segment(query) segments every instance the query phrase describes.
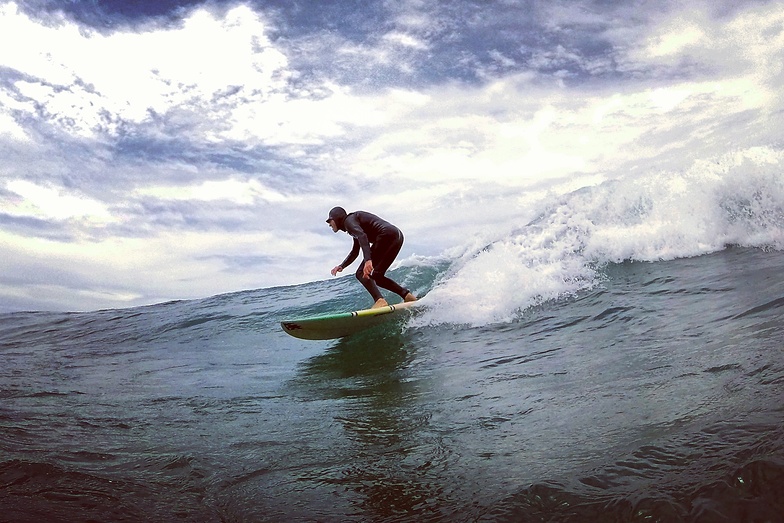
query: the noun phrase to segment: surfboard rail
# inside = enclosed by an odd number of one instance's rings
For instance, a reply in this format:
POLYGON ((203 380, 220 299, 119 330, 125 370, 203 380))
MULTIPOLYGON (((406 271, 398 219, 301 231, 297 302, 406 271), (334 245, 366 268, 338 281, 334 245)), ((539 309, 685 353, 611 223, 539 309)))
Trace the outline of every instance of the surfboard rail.
POLYGON ((354 311, 280 321, 281 328, 288 334, 297 338, 309 340, 324 340, 340 338, 361 331, 390 320, 419 303, 419 301, 407 302, 371 309, 366 309, 354 311))

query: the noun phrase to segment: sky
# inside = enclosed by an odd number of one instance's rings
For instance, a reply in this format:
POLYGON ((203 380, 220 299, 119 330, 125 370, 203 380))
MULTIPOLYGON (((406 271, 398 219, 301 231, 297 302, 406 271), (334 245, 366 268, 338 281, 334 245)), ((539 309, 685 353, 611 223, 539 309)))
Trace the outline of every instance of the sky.
POLYGON ((76 311, 126 307, 326 279, 352 246, 348 236, 333 234, 324 221, 331 206, 374 212, 402 228, 406 238, 401 259, 437 256, 477 236, 523 221, 537 199, 615 178, 684 167, 734 148, 781 144, 784 73, 784 3, 771 1, 455 0, 336 1, 0 0, 0 311, 39 310, 76 311))

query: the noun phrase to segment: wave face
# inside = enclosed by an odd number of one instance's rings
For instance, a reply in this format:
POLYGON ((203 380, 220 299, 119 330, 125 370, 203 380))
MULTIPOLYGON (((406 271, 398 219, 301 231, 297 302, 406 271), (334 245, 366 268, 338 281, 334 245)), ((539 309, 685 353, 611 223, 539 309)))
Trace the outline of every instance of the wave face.
POLYGON ((0 314, 0 520, 21 521, 780 521, 784 510, 784 303, 781 153, 757 148, 696 165, 690 171, 616 180, 567 194, 546 197, 536 209, 536 219, 507 224, 507 233, 474 241, 442 257, 409 259, 391 272, 394 278, 425 296, 423 309, 410 318, 334 342, 307 342, 288 337, 277 325, 281 319, 360 308, 370 300, 352 276, 298 286, 256 290, 130 309, 74 313, 33 312, 0 314))

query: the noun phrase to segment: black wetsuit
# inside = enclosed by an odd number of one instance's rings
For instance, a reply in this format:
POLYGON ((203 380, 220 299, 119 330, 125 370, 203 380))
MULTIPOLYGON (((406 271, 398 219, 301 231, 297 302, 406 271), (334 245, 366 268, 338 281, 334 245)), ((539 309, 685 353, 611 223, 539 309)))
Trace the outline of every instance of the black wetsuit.
POLYGON ((400 252, 404 239, 402 232, 392 224, 371 213, 363 211, 357 211, 347 215, 340 228, 353 237, 353 246, 351 251, 340 266, 345 268, 355 260, 361 250, 363 254, 363 259, 355 275, 376 301, 383 297, 377 286, 391 291, 405 298, 409 291, 384 275, 400 252), (373 260, 373 271, 370 278, 364 278, 363 273, 364 265, 367 260, 373 260))

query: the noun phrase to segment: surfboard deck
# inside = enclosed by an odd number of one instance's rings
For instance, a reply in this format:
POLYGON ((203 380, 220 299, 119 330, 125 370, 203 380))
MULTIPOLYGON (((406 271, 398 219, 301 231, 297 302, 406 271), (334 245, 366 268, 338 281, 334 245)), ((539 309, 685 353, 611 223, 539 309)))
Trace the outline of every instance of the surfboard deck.
POLYGON ((288 320, 280 322, 282 329, 288 334, 297 338, 309 340, 324 340, 340 338, 391 320, 400 316, 403 312, 420 303, 418 300, 414 302, 405 302, 374 309, 370 309, 312 317, 288 320))

